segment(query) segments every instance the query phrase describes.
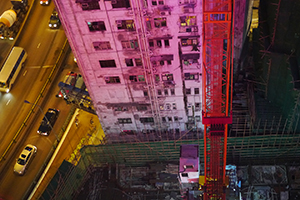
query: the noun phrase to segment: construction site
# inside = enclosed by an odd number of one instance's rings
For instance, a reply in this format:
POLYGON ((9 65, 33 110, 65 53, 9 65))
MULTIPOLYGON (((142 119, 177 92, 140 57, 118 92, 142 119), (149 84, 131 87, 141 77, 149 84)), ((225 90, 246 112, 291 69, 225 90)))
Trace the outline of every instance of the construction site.
MULTIPOLYGON (((300 32, 299 19, 300 1, 292 0, 268 0, 262 1, 247 2, 246 10, 251 10, 248 17, 252 20, 245 20, 241 50, 234 64, 233 75, 232 124, 228 125, 226 168, 226 174, 229 178, 229 184, 226 190, 226 199, 261 200, 300 200, 300 74, 299 66, 300 58, 300 32)), ((172 131, 158 132, 153 131, 129 134, 110 134, 100 139, 92 137, 102 130, 100 125, 90 131, 80 145, 80 150, 73 154, 71 160, 65 160, 56 173, 39 199, 122 199, 126 200, 183 199, 178 178, 180 147, 186 144, 194 144, 199 146, 200 176, 204 174, 204 135, 203 130, 193 128, 188 131, 176 132, 172 131)), ((186 199, 202 199, 198 192, 186 199)))

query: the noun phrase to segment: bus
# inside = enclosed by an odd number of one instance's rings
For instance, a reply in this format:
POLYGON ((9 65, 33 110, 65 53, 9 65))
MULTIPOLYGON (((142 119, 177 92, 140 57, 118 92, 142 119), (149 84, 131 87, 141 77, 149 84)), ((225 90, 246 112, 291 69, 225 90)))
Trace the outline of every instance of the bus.
POLYGON ((21 47, 13 47, 2 68, 0 71, 0 91, 8 93, 9 92, 17 77, 21 69, 22 68, 27 57, 27 54, 25 50, 21 47))

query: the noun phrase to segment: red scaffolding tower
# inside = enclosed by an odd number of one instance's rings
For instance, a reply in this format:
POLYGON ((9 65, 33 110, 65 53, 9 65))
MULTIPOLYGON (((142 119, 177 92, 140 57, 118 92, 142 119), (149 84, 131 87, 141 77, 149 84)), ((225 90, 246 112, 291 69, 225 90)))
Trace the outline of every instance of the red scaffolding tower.
POLYGON ((225 199, 225 176, 228 124, 232 123, 231 109, 232 95, 232 84, 233 46, 233 16, 234 0, 203 0, 203 111, 204 137, 205 176, 204 185, 205 190, 204 195, 204 199, 225 199))

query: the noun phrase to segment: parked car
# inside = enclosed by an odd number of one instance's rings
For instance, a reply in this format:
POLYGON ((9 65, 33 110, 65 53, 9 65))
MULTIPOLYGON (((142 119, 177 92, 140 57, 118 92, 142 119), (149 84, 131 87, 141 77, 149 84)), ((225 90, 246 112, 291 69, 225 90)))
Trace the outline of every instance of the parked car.
POLYGON ((57 29, 59 28, 61 23, 58 15, 57 11, 54 9, 50 17, 49 23, 49 27, 52 29, 57 29))
POLYGON ((33 145, 29 144, 25 146, 25 147, 22 151, 14 166, 14 172, 18 174, 19 175, 24 175, 25 172, 35 155, 37 151, 37 147, 36 147, 33 145))
POLYGON ((50 108, 49 108, 43 119, 39 128, 37 132, 38 134, 43 135, 49 135, 49 134, 53 128, 54 125, 59 115, 60 111, 56 109, 50 108))

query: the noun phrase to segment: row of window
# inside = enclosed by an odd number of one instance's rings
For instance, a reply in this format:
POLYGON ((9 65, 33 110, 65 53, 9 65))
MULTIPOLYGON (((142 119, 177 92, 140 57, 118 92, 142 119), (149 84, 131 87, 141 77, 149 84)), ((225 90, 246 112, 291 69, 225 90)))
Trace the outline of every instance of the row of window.
MULTIPOLYGON (((79 1, 77 2, 81 2, 82 9, 85 10, 95 10, 100 9, 100 7, 98 1, 89 1, 91 2, 83 1, 84 2, 79 1)), ((130 2, 129 0, 111 0, 112 9, 113 8, 129 8, 131 7, 130 2)), ((152 6, 160 6, 165 5, 164 0, 152 0, 151 2, 152 6)), ((193 4, 197 1, 195 0, 181 0, 183 1, 178 3, 180 4, 193 4)))
MULTIPOLYGON (((177 106, 176 103, 167 103, 160 105, 159 106, 159 107, 161 111, 166 110, 177 110, 177 106)), ((113 107, 114 111, 116 111, 125 112, 129 110, 129 107, 123 106, 116 106, 118 107, 113 107)), ((149 105, 139 105, 134 108, 139 111, 144 111, 148 110, 149 105)), ((169 89, 165 89, 164 92, 165 95, 170 95, 168 94, 175 95, 175 90, 173 89, 167 90, 169 89)), ((196 102, 195 101, 194 106, 195 111, 200 111, 201 109, 201 104, 200 102, 196 102)), ((193 103, 188 103, 187 107, 188 109, 192 109, 193 107, 193 103)), ((197 88, 198 90, 200 89, 198 88, 197 88)))
MULTIPOLYGON (((155 47, 162 48, 162 47, 164 43, 164 47, 170 47, 170 44, 169 39, 149 39, 148 41, 150 49, 151 47, 155 47)), ((136 49, 139 47, 138 42, 138 40, 134 39, 132 40, 127 40, 121 41, 122 48, 125 49, 136 49)), ((112 49, 112 48, 109 41, 101 41, 97 42, 93 42, 93 46, 95 50, 107 50, 112 49)), ((184 46, 195 46, 197 47, 199 43, 197 38, 183 38, 185 39, 181 39, 181 45, 184 46)))
MULTIPOLYGON (((132 122, 131 118, 118 118, 118 123, 121 124, 131 124, 132 122)), ((141 118, 139 119, 141 123, 154 123, 154 118, 152 117, 143 117, 145 118, 141 118)))
MULTIPOLYGON (((179 121, 179 117, 177 116, 172 117, 170 116, 164 116, 166 117, 162 117, 162 122, 177 122, 179 121)), ((130 118, 118 118, 118 123, 121 124, 132 124, 132 119, 130 118)), ((144 117, 139 119, 141 123, 154 123, 154 118, 152 117, 144 117)), ((200 122, 201 120, 201 116, 197 115, 198 116, 188 116, 188 122, 200 122)))
MULTIPOLYGON (((145 82, 145 76, 143 75, 130 75, 129 77, 129 81, 134 82, 145 82)), ((199 78, 199 74, 197 73, 185 73, 185 80, 198 80, 199 78)), ((111 77, 105 77, 105 82, 108 83, 120 83, 120 79, 119 76, 113 76, 111 77)), ((161 79, 163 81, 173 81, 173 74, 162 74, 161 79)), ((157 74, 155 74, 155 81, 158 82, 160 81, 160 76, 157 74)), ((194 88, 194 94, 199 94, 199 88, 194 88)), ((191 94, 191 89, 189 88, 186 89, 186 94, 191 94)))
MULTIPOLYGON (((111 0, 112 9, 113 8, 130 8, 130 1, 128 0, 111 0)), ((85 0, 81 5, 83 10, 96 10, 100 9, 100 7, 98 1, 86 2, 85 0)), ((162 0, 152 0, 152 5, 155 6, 160 5, 164 5, 164 1, 162 0)))
MULTIPOLYGON (((135 31, 135 25, 134 20, 116 20, 115 23, 117 27, 118 31, 119 30, 135 31)), ((186 27, 197 26, 197 17, 195 16, 180 16, 179 19, 180 23, 180 27, 186 27)), ((91 32, 96 31, 106 31, 105 21, 93 21, 91 22, 87 22, 88 27, 91 32)), ((167 18, 165 17, 159 17, 157 18, 153 18, 153 23, 154 27, 159 28, 168 26, 167 25, 167 18)), ((152 29, 152 21, 150 18, 146 18, 146 26, 149 30, 152 29)))
MULTIPOLYGON (((81 3, 82 10, 96 10, 100 9, 100 7, 98 1, 75 1, 81 3)), ((111 0, 111 1, 112 8, 129 8, 131 7, 130 2, 129 0, 111 0)), ((164 0, 152 0, 151 2, 152 6, 159 6, 164 5, 164 0)), ((183 0, 178 3, 180 4, 195 4, 196 2, 196 0, 183 0)))

